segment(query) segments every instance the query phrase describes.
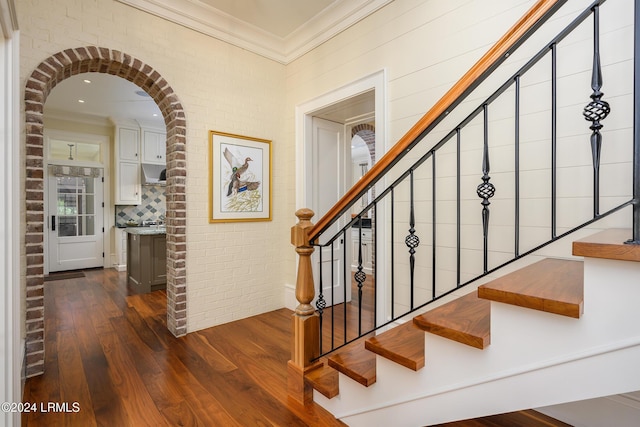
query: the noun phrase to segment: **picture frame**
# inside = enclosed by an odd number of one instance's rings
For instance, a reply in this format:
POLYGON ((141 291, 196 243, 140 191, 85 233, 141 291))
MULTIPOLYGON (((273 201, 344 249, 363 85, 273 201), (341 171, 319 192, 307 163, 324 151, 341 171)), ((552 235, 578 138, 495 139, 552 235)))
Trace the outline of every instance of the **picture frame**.
POLYGON ((270 221, 272 209, 271 202, 271 179, 272 175, 271 164, 271 140, 262 139, 210 130, 209 135, 209 223, 228 222, 270 221))

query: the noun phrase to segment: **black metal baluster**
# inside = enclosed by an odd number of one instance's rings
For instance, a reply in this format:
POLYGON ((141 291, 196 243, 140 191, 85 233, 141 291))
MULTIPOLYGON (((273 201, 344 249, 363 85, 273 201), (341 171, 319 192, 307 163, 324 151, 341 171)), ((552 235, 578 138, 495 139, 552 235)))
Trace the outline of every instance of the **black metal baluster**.
POLYGON ((520 88, 520 76, 515 76, 515 157, 514 161, 515 165, 515 232, 514 253, 516 257, 519 256, 520 218, 520 88))
POLYGON ((633 162, 633 196, 634 200, 632 218, 632 238, 625 243, 632 244, 640 244, 640 8, 636 1, 634 12, 634 123, 633 127, 634 131, 633 162))
POLYGON ((457 143, 456 152, 456 194, 456 238, 456 254, 457 258, 456 263, 457 287, 461 286, 461 135, 460 128, 456 128, 456 145, 457 143))
POLYGON ((600 157, 601 151, 602 137, 600 130, 604 126, 600 123, 608 116, 610 109, 609 104, 601 99, 604 94, 601 90, 603 83, 600 58, 599 45, 599 5, 593 7, 594 25, 594 43, 593 64, 591 86, 593 92, 590 98, 593 100, 584 108, 583 115, 587 121, 592 121, 590 128, 592 130, 591 141, 591 146, 593 161, 593 166, 594 174, 593 179, 594 207, 594 217, 599 216, 599 187, 600 157))
POLYGON ((395 223, 394 216, 395 212, 394 199, 394 187, 392 187, 390 196, 391 202, 391 319, 395 319, 394 311, 395 307, 395 268, 394 270, 395 262, 395 238, 394 227, 395 223))
POLYGON ((405 239, 405 243, 409 249, 410 275, 410 294, 411 310, 414 310, 414 284, 415 262, 415 250, 419 245, 419 238, 415 234, 414 194, 414 172, 412 168, 410 171, 410 225, 409 234, 405 239))
POLYGON ((341 242, 342 246, 343 260, 343 305, 343 313, 344 337, 344 341, 345 345, 347 341, 347 286, 351 286, 351 282, 347 282, 348 276, 347 271, 347 267, 346 248, 344 242, 346 242, 346 228, 343 231, 343 236, 341 242))
POLYGON ((377 201, 374 201, 373 210, 373 223, 372 246, 371 251, 373 251, 373 270, 372 274, 373 286, 373 304, 374 308, 373 319, 373 326, 377 328, 377 273, 376 275, 378 258, 377 241, 377 225, 378 221, 377 210, 377 201))
POLYGON ((323 291, 323 265, 322 258, 323 248, 321 245, 319 248, 319 265, 320 263, 319 272, 320 277, 319 280, 319 294, 316 302, 316 306, 319 316, 319 331, 320 329, 319 338, 319 344, 320 352, 322 353, 323 312, 326 307, 326 302, 324 298, 323 291))
POLYGON ((551 136, 551 187, 551 238, 555 238, 557 233, 557 159, 557 52, 556 45, 555 43, 551 45, 552 78, 551 79, 552 88, 551 93, 552 99, 551 136))
POLYGON ((488 207, 490 203, 489 199, 495 195, 495 186, 491 183, 489 174, 490 170, 489 152, 488 145, 488 108, 487 104, 483 104, 484 122, 484 136, 483 153, 482 170, 483 174, 482 179, 483 183, 479 184, 477 188, 477 195, 483 199, 481 203, 483 207, 482 212, 483 234, 483 258, 484 272, 488 272, 488 244, 489 222, 490 212, 488 207))
POLYGON ((363 284, 366 279, 366 274, 363 270, 362 261, 362 217, 358 216, 359 227, 358 228, 359 233, 358 248, 358 265, 356 273, 354 274, 354 278, 357 283, 358 293, 358 334, 361 335, 362 333, 361 326, 362 328, 362 300, 363 292, 362 290, 363 284))
MULTIPOLYGON (((332 304, 331 311, 331 349, 335 348, 335 306, 334 285, 331 288, 331 306, 332 304)), ((335 277, 334 258, 334 248, 335 240, 331 246, 331 276, 333 281, 335 277)))
POLYGON ((436 153, 434 150, 432 157, 432 299, 436 297, 436 256, 437 258, 436 249, 436 227, 436 168, 436 153))

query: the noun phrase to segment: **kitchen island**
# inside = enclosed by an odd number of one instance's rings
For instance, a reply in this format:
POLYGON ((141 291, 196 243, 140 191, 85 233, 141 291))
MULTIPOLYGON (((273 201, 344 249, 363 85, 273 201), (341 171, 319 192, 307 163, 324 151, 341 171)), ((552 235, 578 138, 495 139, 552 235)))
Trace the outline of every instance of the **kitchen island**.
POLYGON ((127 233, 127 282, 137 293, 144 293, 166 288, 166 228, 152 226, 150 227, 130 227, 126 229, 127 233))

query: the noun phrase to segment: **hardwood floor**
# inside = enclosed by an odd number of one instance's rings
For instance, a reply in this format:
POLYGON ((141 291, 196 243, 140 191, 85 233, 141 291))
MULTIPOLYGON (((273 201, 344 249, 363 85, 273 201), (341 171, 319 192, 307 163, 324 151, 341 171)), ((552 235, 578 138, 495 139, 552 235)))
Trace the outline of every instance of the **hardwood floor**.
MULTIPOLYGON (((102 269, 85 271, 85 277, 45 282, 46 356, 46 371, 43 376, 27 379, 23 402, 35 403, 38 411, 23 414, 22 426, 283 426, 345 426, 316 404, 304 407, 288 399, 286 385, 286 363, 289 357, 291 311, 284 309, 192 333, 182 338, 174 338, 166 328, 166 294, 162 291, 136 295, 126 285, 124 273, 102 269)), ((562 426, 566 424, 551 422, 532 411, 447 424, 451 426, 562 426)))
POLYGON ((289 358, 290 326, 291 311, 284 309, 175 338, 166 330, 166 296, 163 290, 134 296, 127 288, 124 274, 109 269, 86 271, 86 277, 45 282, 46 356, 46 371, 43 376, 27 379, 23 401, 37 403, 38 412, 23 415, 22 426, 286 426, 345 426, 316 404, 305 407, 287 399, 286 363, 289 358), (46 411, 48 402, 67 403, 69 412, 46 411))

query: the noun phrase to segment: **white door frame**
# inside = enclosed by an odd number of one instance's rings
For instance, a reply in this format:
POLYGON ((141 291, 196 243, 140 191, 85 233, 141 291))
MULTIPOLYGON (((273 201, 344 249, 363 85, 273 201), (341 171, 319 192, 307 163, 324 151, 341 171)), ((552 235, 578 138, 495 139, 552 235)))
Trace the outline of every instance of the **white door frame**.
MULTIPOLYGON (((0 209, 3 213, 3 219, 0 223, 0 298, 2 302, 0 318, 0 346, 5 350, 0 358, 0 401, 5 402, 22 402, 23 363, 25 346, 20 325, 24 323, 20 307, 21 296, 20 281, 20 233, 25 231, 20 219, 20 151, 19 147, 20 137, 18 121, 20 117, 19 90, 19 50, 20 42, 15 5, 13 0, 0 0, 0 154, 2 167, 0 171, 0 209)), ((3 411, 0 415, 0 425, 11 427, 20 425, 20 412, 3 411)))
MULTIPOLYGON (((101 163, 83 164, 69 161, 69 165, 90 166, 102 168, 104 181, 103 186, 103 200, 104 204, 103 213, 103 224, 105 231, 103 235, 103 268, 107 268, 111 266, 110 262, 111 256, 111 231, 113 224, 113 215, 108 214, 111 206, 110 189, 110 173, 109 165, 111 161, 110 138, 106 135, 90 134, 54 129, 47 129, 45 125, 44 134, 44 151, 45 155, 44 168, 45 173, 44 186, 45 201, 44 211, 48 214, 48 181, 49 151, 49 141, 51 138, 62 139, 66 139, 70 141, 87 142, 96 142, 101 144, 103 157, 101 163)), ((49 224, 47 215, 44 226, 48 229, 43 233, 44 237, 44 273, 48 275, 49 271, 48 261, 50 256, 48 248, 49 244, 48 237, 48 230, 49 224)), ((65 162, 56 160, 50 162, 53 164, 64 164, 65 162)))
MULTIPOLYGON (((312 206, 313 198, 313 187, 310 177, 306 172, 312 170, 311 165, 313 161, 312 154, 312 122, 313 113, 322 109, 371 90, 375 90, 375 121, 376 125, 375 140, 376 154, 381 156, 388 150, 386 134, 386 69, 379 71, 345 85, 337 89, 319 96, 296 107, 295 115, 296 125, 295 129, 296 145, 296 202, 296 209, 312 206)), ((388 292, 377 292, 377 305, 378 309, 377 318, 379 323, 384 323, 388 315, 385 310, 388 292)), ((378 284, 382 286, 386 282, 387 271, 381 262, 376 266, 379 279, 378 284)), ((293 308, 297 305, 294 296, 292 301, 291 289, 287 289, 285 299, 288 307, 293 308)), ((387 248, 382 245, 377 245, 377 256, 382 259, 386 258, 387 248)), ((384 234, 384 228, 379 226, 377 239, 381 242, 384 234)), ((381 208, 377 219, 382 222, 385 214, 381 208)), ((311 221, 315 222, 320 218, 314 217, 311 221)))

